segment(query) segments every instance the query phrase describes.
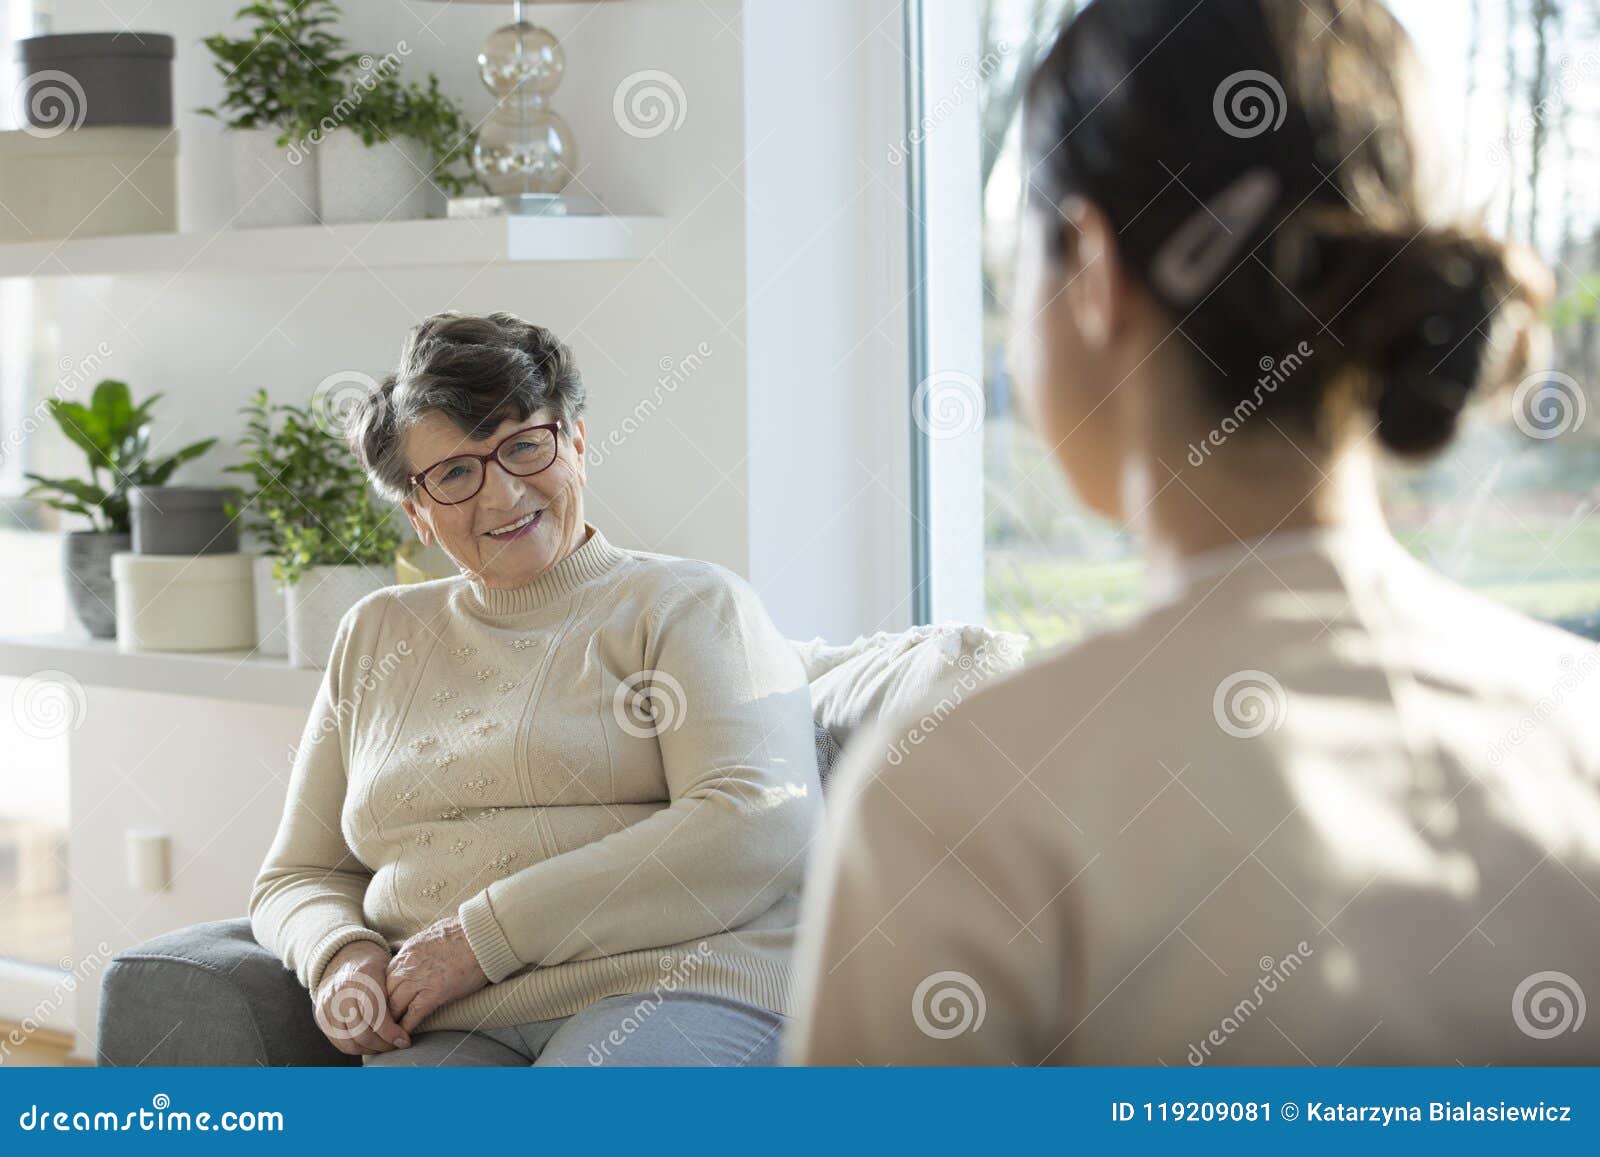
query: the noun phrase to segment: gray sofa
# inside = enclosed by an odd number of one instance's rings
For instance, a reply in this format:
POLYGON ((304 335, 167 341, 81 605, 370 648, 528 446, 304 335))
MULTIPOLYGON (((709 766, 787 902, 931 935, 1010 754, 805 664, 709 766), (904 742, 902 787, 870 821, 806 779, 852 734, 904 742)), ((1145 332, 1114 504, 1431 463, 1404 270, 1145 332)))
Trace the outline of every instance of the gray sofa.
MULTIPOLYGON (((103 1066, 279 1066, 360 1065, 360 1059, 338 1051, 315 1024, 310 998, 292 971, 256 941, 247 917, 198 923, 169 932, 116 954, 102 974, 96 1064, 103 1066)), ((878 634, 841 648, 820 642, 796 643, 811 682, 816 722, 818 767, 825 793, 841 745, 851 732, 878 715, 895 715, 938 695, 959 697, 977 681, 1021 664, 1019 637, 954 625, 878 634)))

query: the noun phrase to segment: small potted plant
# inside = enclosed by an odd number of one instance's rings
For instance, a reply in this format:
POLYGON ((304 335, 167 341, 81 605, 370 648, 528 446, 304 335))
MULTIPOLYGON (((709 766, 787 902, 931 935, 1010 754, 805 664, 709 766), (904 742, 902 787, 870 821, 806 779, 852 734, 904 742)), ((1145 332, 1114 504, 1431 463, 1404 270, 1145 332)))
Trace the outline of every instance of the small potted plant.
POLYGON ((246 408, 250 416, 244 443, 249 451, 247 461, 227 469, 249 475, 257 483, 240 516, 270 550, 272 582, 286 591, 287 651, 292 667, 319 668, 326 664, 339 621, 346 610, 370 592, 394 583, 395 558, 402 537, 390 508, 374 495, 347 444, 313 408, 269 402, 263 390, 246 408))
POLYGON ((339 104, 347 118, 320 140, 318 166, 322 220, 329 223, 410 219, 443 214, 444 197, 462 194, 469 186, 482 187, 469 166, 477 135, 458 104, 440 90, 437 76, 429 72, 426 84, 402 82, 387 57, 372 67, 355 74, 339 104))
POLYGON ((339 8, 330 0, 255 0, 237 11, 235 19, 254 19, 255 25, 242 37, 215 34, 202 41, 215 57, 214 65, 223 80, 224 95, 218 106, 196 110, 224 121, 232 140, 236 206, 235 224, 242 227, 307 224, 319 221, 316 151, 307 145, 325 110, 337 103, 343 90, 342 75, 355 57, 345 51, 344 39, 328 29, 339 19, 339 8))
POLYGON ((89 480, 51 478, 28 472, 24 476, 35 483, 23 496, 38 499, 60 511, 83 515, 91 521, 93 529, 67 532, 63 541, 63 566, 69 601, 79 621, 93 637, 108 638, 116 636, 115 603, 110 556, 132 548, 128 491, 136 487, 163 486, 179 466, 206 452, 217 439, 200 440, 162 458, 150 457, 150 409, 162 395, 159 391, 135 406, 127 383, 109 378, 97 384, 88 405, 52 397, 46 404, 63 434, 86 453, 89 465, 89 480))

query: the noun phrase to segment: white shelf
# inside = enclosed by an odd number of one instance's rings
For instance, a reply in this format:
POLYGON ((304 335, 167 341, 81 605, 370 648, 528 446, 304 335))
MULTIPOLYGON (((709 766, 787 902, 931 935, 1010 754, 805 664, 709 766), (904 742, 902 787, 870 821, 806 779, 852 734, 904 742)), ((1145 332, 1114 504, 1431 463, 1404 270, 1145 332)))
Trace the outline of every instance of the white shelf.
POLYGON ((47 670, 64 671, 85 685, 310 709, 322 681, 323 671, 290 667, 284 658, 263 657, 240 651, 195 653, 119 651, 115 640, 63 635, 0 636, 0 676, 25 678, 47 670))
POLYGON ((503 217, 480 219, 438 219, 343 225, 315 225, 189 233, 148 234, 0 244, 0 277, 55 277, 110 274, 131 275, 189 272, 256 273, 377 269, 443 265, 479 265, 499 262, 636 261, 648 256, 667 234, 663 218, 646 216, 577 215, 562 217, 503 217))

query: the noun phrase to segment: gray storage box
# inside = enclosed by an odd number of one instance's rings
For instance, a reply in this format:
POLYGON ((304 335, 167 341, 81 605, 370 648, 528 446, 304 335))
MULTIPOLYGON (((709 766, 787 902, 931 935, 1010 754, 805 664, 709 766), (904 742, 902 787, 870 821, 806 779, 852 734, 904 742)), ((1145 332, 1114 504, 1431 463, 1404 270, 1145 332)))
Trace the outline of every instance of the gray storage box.
POLYGON ((39 128, 125 125, 171 127, 173 123, 172 70, 174 39, 166 34, 131 32, 54 34, 18 40, 17 57, 24 80, 22 106, 27 125, 39 128), (43 74, 63 73, 67 79, 43 74))
POLYGON ((225 503, 243 504, 242 494, 236 487, 169 486, 131 486, 128 496, 133 552, 140 555, 188 556, 218 554, 233 554, 238 551, 239 529, 237 522, 226 514, 225 503))

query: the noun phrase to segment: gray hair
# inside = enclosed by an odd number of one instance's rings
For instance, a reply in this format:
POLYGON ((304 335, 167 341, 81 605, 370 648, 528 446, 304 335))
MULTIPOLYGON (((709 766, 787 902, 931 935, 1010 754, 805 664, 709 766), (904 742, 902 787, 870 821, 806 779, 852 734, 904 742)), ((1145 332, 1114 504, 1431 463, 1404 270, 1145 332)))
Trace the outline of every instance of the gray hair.
POLYGON ((351 410, 344 432, 351 447, 377 492, 396 502, 408 495, 407 476, 413 471, 404 454, 403 434, 427 414, 439 413, 450 419, 468 440, 486 440, 507 418, 521 421, 546 408, 570 424, 585 408, 585 388, 570 349, 550 331, 504 311, 481 316, 449 311, 424 319, 407 334, 398 368, 351 410))

